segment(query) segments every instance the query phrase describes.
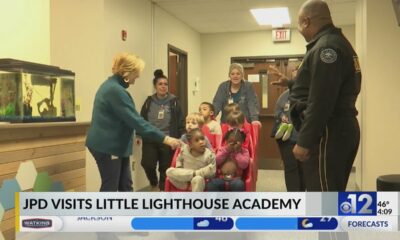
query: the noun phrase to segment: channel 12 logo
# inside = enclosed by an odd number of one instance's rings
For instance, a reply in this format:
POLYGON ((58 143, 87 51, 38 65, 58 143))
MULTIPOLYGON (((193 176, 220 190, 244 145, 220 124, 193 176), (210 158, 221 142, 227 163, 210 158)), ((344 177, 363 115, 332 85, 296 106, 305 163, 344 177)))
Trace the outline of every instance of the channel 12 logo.
POLYGON ((377 215, 377 196, 376 192, 339 192, 338 201, 338 215, 347 215, 360 216, 377 215))

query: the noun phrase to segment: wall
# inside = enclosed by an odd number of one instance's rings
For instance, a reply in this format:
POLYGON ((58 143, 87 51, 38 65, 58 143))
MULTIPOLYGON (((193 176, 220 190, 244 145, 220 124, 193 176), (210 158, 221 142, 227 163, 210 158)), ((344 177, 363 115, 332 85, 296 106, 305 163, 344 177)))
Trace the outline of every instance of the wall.
POLYGON ((98 87, 105 77, 104 71, 105 67, 104 62, 104 50, 105 46, 104 33, 104 5, 102 1, 92 0, 81 1, 77 0, 58 0, 56 1, 51 1, 51 9, 50 13, 51 19, 51 63, 66 69, 69 69, 76 73, 75 86, 75 91, 77 104, 80 104, 80 111, 76 112, 77 121, 90 121, 94 96, 98 87))
POLYGON ((400 170, 398 147, 398 137, 400 134, 400 127, 396 120, 400 118, 400 113, 398 106, 400 99, 398 92, 400 86, 399 79, 398 69, 400 58, 398 47, 400 40, 400 28, 397 23, 391 1, 359 0, 357 5, 358 9, 358 13, 365 13, 357 16, 359 27, 357 33, 358 42, 364 42, 361 47, 362 53, 361 65, 363 74, 363 88, 362 117, 363 121, 362 128, 362 190, 367 190, 371 191, 376 190, 376 178, 381 175, 390 174, 398 174, 400 170), (386 14, 376 14, 376 8, 380 12, 386 14))
POLYGON ((362 71, 363 76, 362 83, 362 89, 357 101, 356 105, 359 112, 358 118, 359 120, 361 132, 360 146, 358 152, 355 164, 357 170, 355 174, 356 189, 361 189, 362 185, 362 175, 363 171, 362 164, 364 144, 364 131, 363 133, 364 125, 364 121, 363 117, 365 112, 365 104, 363 104, 365 97, 364 93, 365 85, 364 83, 367 70, 365 67, 366 60, 365 56, 366 40, 366 31, 363 30, 367 28, 366 23, 366 8, 365 4, 361 1, 357 1, 356 6, 356 13, 355 36, 355 43, 356 51, 359 57, 359 61, 362 71))
MULTIPOLYGON (((107 75, 105 72, 106 66, 104 60, 105 43, 104 34, 104 2, 96 0, 88 0, 84 1, 76 0, 59 0, 55 1, 51 1, 50 9, 51 23, 51 64, 59 66, 66 69, 69 69, 76 73, 75 84, 76 103, 80 106, 80 110, 76 112, 77 121, 91 121, 91 116, 93 103, 96 91, 107 75)), ((91 191, 98 191, 100 184, 100 179, 96 164, 90 153, 86 150, 86 190, 91 191)))
POLYGON ((114 1, 106 0, 104 9, 105 23, 104 40, 105 38, 105 53, 104 57, 105 67, 105 75, 109 75, 111 71, 111 66, 112 60, 116 53, 123 52, 129 52, 138 55, 144 60, 146 64, 145 68, 140 77, 136 82, 135 85, 130 87, 129 90, 134 97, 137 108, 140 108, 146 97, 151 93, 153 88, 152 85, 153 71, 152 67, 153 63, 152 49, 152 27, 151 4, 149 1, 137 0, 112 0, 114 1), (121 30, 127 30, 127 37, 126 41, 121 41, 121 30))
MULTIPOLYGON (((201 77, 202 53, 201 49, 202 47, 200 34, 196 32, 185 24, 169 14, 157 6, 156 5, 154 15, 154 46, 155 56, 154 69, 161 68, 166 74, 168 71, 167 46, 170 44, 188 53, 188 104, 189 112, 198 111, 198 107, 202 100, 199 94, 193 95, 195 78, 199 78, 201 82, 205 79, 201 77)), ((200 86, 201 89, 202 84, 200 86)))
POLYGON ((50 64, 50 31, 49 0, 39 0, 35 1, 25 0, 14 0, 12 1, 0 1, 0 21, 2 25, 0 29, 0 37, 1 41, 0 48, 0 58, 10 58, 46 64, 50 64))
MULTIPOLYGON (((129 52, 138 55, 144 60, 146 64, 145 68, 140 77, 136 80, 135 84, 128 89, 135 101, 137 111, 139 111, 146 97, 152 93, 153 64, 152 47, 152 7, 150 1, 134 0, 136 1, 126 0, 122 0, 112 1, 106 0, 104 10, 105 18, 105 29, 104 36, 106 48, 104 57, 105 67, 105 74, 110 74, 112 60, 116 53, 123 52, 129 52), (127 38, 125 42, 121 40, 121 30, 127 30, 127 38)), ((133 175, 134 190, 138 190, 148 185, 148 181, 140 164, 141 158, 141 145, 134 145, 133 163, 135 171, 133 175)), ((93 167, 92 171, 97 171, 93 167)))
MULTIPOLYGON (((272 31, 261 31, 245 32, 231 33, 209 34, 202 34, 202 86, 206 86, 211 91, 202 91, 201 98, 206 101, 212 101, 213 98, 220 83, 228 79, 228 71, 231 57, 246 56, 263 56, 286 55, 304 54, 306 43, 303 37, 298 31, 293 29, 290 43, 272 43, 272 31)), ((341 27, 344 33, 354 45, 354 25, 341 27)))

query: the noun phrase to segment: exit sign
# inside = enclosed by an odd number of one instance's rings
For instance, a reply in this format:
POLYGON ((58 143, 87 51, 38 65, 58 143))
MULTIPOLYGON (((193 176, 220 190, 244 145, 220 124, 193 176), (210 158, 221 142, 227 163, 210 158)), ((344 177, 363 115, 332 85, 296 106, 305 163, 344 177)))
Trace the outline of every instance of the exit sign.
POLYGON ((273 42, 286 42, 290 41, 290 37, 291 33, 290 29, 275 29, 273 30, 272 31, 272 36, 273 42))

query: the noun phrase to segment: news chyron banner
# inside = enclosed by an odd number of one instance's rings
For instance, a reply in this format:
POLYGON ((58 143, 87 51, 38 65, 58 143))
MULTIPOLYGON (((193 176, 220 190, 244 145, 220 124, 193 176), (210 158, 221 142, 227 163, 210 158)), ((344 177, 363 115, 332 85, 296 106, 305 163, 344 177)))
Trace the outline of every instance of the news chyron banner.
POLYGON ((121 193, 97 193, 93 192, 81 193, 64 192, 50 193, 22 192, 16 194, 16 232, 101 232, 182 231, 220 231, 224 232, 257 231, 315 231, 344 232, 365 230, 395 232, 399 231, 399 192, 337 192, 319 193, 315 192, 299 193, 276 193, 246 192, 236 193, 230 192, 214 193, 210 192, 204 193, 147 193, 143 192, 121 193))

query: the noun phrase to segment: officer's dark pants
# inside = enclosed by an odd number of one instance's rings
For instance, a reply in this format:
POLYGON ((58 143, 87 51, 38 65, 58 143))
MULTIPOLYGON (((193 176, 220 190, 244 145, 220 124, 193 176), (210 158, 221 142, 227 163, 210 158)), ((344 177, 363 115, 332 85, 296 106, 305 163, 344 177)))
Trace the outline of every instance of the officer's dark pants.
POLYGON ((159 185, 160 190, 164 190, 166 171, 170 166, 173 156, 173 152, 170 147, 161 143, 157 143, 147 142, 143 141, 142 156, 141 164, 145 171, 147 177, 151 185, 151 186, 155 186, 159 185), (159 181, 156 172, 157 162, 158 164, 158 169, 160 177, 159 181))
POLYGON ((113 159, 111 155, 98 152, 92 149, 89 149, 92 155, 95 159, 100 173, 101 179, 101 185, 100 192, 125 191, 133 191, 132 182, 131 170, 129 157, 120 157, 113 159))
POLYGON ((295 144, 289 140, 285 141, 277 140, 281 156, 283 160, 284 164, 284 170, 285 180, 287 191, 305 191, 305 185, 304 180, 302 163, 295 158, 293 154, 293 149, 295 144))
POLYGON ((357 153, 360 137, 360 132, 358 122, 355 117, 336 117, 338 118, 331 119, 325 129, 319 144, 312 148, 310 154, 311 154, 310 158, 303 163, 303 167, 306 187, 307 191, 345 191, 353 163, 357 153))

